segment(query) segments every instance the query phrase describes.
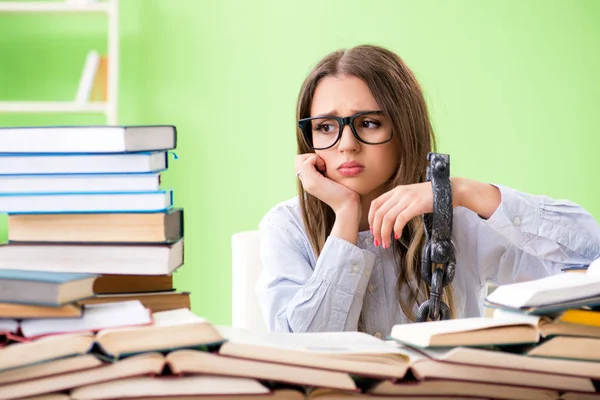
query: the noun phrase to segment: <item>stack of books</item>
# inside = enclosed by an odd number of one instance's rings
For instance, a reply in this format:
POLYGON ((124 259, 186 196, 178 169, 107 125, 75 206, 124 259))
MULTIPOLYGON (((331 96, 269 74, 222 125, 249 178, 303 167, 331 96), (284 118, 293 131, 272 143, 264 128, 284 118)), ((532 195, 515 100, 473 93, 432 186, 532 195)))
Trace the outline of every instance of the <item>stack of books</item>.
MULTIPOLYGON (((53 281, 52 272, 102 275, 94 282, 93 292, 97 295, 72 300, 79 305, 138 299, 154 312, 190 306, 189 293, 174 291, 172 273, 183 264, 183 209, 173 207, 173 194, 171 190, 160 190, 160 175, 168 166, 168 151, 176 148, 176 130, 174 126, 77 126, 59 127, 40 127, 0 128, 0 213, 8 213, 8 244, 0 246, 0 269, 31 272, 26 276, 16 277, 42 283, 53 281)), ((76 281, 82 278, 72 275, 59 278, 76 281)))

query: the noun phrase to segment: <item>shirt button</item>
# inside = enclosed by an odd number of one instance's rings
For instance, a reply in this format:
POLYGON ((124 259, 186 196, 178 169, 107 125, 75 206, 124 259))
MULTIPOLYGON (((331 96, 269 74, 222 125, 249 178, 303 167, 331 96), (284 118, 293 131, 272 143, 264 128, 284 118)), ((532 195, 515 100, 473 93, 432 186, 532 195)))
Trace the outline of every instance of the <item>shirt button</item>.
POLYGON ((519 226, 521 223, 521 218, 519 216, 515 216, 513 219, 513 224, 517 226, 519 226))
POLYGON ((379 339, 383 338, 382 337, 382 334, 379 332, 375 332, 374 336, 379 339))
POLYGON ((375 292, 376 288, 377 287, 373 284, 370 284, 368 287, 368 291, 371 293, 375 292))
POLYGON ((366 277, 369 277, 371 273, 371 270, 370 269, 366 269, 365 272, 364 271, 366 277))
POLYGON ((352 273, 358 273, 359 269, 358 265, 354 264, 352 266, 352 273))
POLYGON ((364 239, 363 242, 364 246, 369 246, 372 242, 372 240, 368 238, 366 239, 364 239))

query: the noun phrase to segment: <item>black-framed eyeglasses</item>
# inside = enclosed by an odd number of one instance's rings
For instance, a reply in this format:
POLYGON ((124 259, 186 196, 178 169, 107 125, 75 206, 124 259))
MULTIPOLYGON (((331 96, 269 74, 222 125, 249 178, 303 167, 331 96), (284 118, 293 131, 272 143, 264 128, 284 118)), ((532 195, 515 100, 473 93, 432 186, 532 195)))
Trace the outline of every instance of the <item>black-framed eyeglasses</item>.
POLYGON ((340 139, 345 126, 349 125, 354 136, 360 142, 371 145, 382 144, 391 140, 393 134, 390 128, 383 123, 383 115, 382 111, 364 111, 347 117, 325 116, 321 116, 305 118, 299 120, 298 125, 302 132, 308 146, 315 150, 323 150, 333 147, 340 139))

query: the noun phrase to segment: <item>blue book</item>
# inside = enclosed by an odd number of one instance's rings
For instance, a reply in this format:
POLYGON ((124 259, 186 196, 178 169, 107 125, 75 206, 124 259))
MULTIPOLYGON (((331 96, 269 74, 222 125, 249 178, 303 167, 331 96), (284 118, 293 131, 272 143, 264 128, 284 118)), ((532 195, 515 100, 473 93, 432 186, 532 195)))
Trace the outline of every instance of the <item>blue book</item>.
POLYGON ((173 204, 173 192, 169 190, 161 190, 157 191, 137 192, 97 192, 75 193, 10 193, 0 194, 0 213, 15 214, 34 214, 41 213, 45 214, 60 213, 103 213, 162 212, 171 208, 173 204))
POLYGON ((93 296, 93 284, 99 276, 98 274, 31 271, 9 269, 0 269, 0 303, 10 303, 53 306, 58 306, 93 296))
POLYGON ((0 154, 0 175, 10 175, 75 174, 108 174, 161 172, 168 168, 168 153, 164 151, 148 152, 113 154, 7 154, 0 154))

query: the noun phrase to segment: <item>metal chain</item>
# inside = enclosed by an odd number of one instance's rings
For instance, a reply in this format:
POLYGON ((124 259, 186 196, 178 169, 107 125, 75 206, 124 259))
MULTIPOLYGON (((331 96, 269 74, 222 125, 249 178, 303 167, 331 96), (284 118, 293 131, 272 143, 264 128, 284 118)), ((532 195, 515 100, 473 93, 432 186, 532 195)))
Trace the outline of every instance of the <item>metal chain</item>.
POLYGON ((452 282, 455 272, 455 249, 451 240, 453 211, 452 204, 452 194, 450 178, 450 166, 449 155, 430 152, 427 156, 429 163, 426 172, 426 181, 431 181, 433 194, 433 213, 424 214, 423 218, 426 240, 422 255, 421 266, 421 277, 430 288, 430 298, 420 305, 417 314, 417 322, 444 320, 450 318, 450 311, 448 305, 441 300, 443 288, 452 282))

